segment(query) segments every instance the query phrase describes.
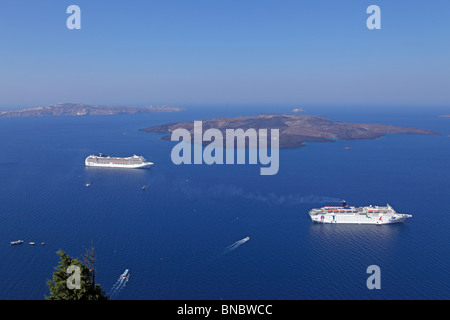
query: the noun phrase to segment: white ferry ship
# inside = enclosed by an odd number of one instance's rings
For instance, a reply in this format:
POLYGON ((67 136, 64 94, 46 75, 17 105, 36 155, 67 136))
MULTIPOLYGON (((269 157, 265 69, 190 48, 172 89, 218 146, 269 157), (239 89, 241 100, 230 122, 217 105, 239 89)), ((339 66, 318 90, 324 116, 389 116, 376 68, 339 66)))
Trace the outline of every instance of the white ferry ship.
POLYGON ((398 213, 388 204, 385 206, 371 206, 373 205, 362 207, 349 207, 344 200, 342 206, 327 206, 317 209, 312 209, 309 214, 313 222, 324 223, 336 223, 359 224, 377 224, 375 225, 398 223, 403 222, 407 219, 412 217, 412 215, 398 213))
POLYGON ((140 156, 133 155, 132 157, 124 157, 126 158, 118 157, 114 157, 106 156, 102 154, 92 155, 88 156, 85 160, 85 166, 96 167, 123 168, 147 168, 153 165, 153 163, 147 161, 144 157, 140 156))

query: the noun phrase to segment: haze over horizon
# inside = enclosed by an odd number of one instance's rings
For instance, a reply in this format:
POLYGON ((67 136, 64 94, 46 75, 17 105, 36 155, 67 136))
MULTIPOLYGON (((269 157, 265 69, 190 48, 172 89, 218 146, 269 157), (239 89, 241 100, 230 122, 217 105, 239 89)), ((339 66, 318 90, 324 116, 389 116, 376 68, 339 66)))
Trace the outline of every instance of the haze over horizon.
POLYGON ((0 59, 0 108, 29 107, 65 102, 105 105, 191 105, 244 104, 315 105, 446 106, 450 100, 450 44, 448 40, 450 2, 442 0, 430 2, 422 1, 349 1, 344 3, 324 0, 316 1, 213 1, 199 0, 186 2, 181 0, 127 2, 99 0, 94 2, 85 0, 42 1, 3 1, 0 13, 1 42, 0 59), (81 30, 68 30, 66 8, 73 3, 81 8, 81 30), (373 3, 381 8, 381 30, 368 30, 366 8, 373 3))

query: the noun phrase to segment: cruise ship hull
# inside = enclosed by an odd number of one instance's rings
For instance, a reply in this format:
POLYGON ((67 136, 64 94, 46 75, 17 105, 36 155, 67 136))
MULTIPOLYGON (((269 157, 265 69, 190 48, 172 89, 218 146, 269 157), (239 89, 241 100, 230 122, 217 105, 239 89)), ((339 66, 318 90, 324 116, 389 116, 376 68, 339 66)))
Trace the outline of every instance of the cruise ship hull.
POLYGON ((148 168, 152 166, 154 164, 150 162, 149 163, 137 164, 120 164, 120 165, 109 163, 90 163, 86 162, 86 166, 89 167, 97 167, 116 168, 135 169, 139 169, 148 168))

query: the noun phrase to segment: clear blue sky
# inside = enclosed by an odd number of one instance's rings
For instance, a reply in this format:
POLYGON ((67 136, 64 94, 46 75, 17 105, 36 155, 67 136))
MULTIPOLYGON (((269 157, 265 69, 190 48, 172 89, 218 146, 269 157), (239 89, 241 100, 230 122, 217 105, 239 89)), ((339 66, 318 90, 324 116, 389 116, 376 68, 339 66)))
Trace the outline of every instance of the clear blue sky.
POLYGON ((0 4, 0 108, 41 105, 62 102, 76 102, 92 104, 175 104, 179 105, 214 104, 346 105, 450 105, 450 0, 421 1, 351 0, 340 1, 330 0, 273 0, 135 0, 131 1, 101 0, 2 0, 0 4), (81 30, 66 29, 67 6, 75 4, 81 7, 81 30), (368 30, 366 9, 371 3, 381 7, 381 30, 368 30))

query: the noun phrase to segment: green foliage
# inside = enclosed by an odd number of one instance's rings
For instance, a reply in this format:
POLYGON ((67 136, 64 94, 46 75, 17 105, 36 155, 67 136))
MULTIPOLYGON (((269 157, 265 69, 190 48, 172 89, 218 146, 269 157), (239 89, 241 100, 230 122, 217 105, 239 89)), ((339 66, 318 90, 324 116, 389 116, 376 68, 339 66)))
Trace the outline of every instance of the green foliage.
POLYGON ((48 280, 47 283, 51 295, 44 297, 48 300, 105 300, 109 299, 98 284, 95 284, 93 274, 94 271, 89 269, 86 265, 82 264, 78 259, 73 259, 63 251, 59 250, 57 253, 61 259, 53 274, 52 280, 48 280), (75 265, 79 267, 81 271, 81 289, 69 289, 67 285, 67 281, 71 275, 65 272, 70 265, 75 265))

